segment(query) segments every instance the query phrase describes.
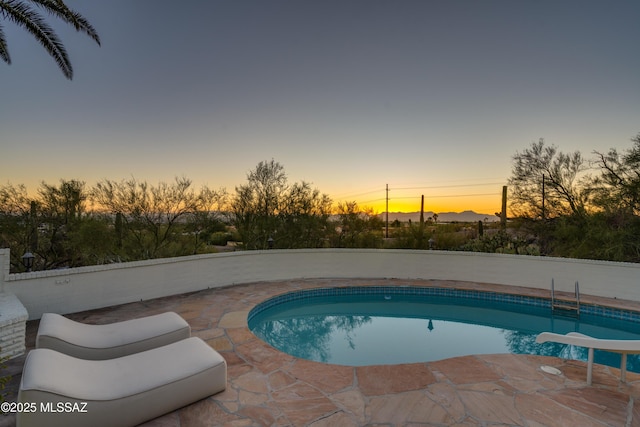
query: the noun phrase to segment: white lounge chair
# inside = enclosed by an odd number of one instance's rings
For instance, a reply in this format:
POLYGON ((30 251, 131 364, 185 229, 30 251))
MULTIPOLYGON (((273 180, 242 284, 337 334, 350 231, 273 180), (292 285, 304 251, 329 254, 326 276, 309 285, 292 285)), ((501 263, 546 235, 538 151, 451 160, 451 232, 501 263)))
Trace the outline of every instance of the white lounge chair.
POLYGON ((570 332, 565 335, 548 332, 543 332, 538 335, 536 339, 536 343, 555 342, 589 348, 588 349, 587 384, 591 386, 592 380, 592 372, 594 353, 594 349, 604 350, 612 352, 621 353, 621 381, 626 382, 626 370, 627 354, 640 354, 640 340, 621 340, 599 339, 575 332, 570 332))
POLYGON ((101 360, 120 357, 173 343, 190 337, 190 326, 184 319, 174 312, 169 312, 156 315, 104 325, 92 325, 80 323, 54 313, 44 313, 41 319, 36 339, 36 348, 48 348, 80 359, 101 360))
POLYGON ((87 360, 75 358, 49 349, 35 349, 28 353, 24 367, 17 400, 26 406, 27 411, 17 412, 16 427, 44 426, 53 427, 91 427, 134 426, 224 390, 226 386, 227 376, 226 362, 223 357, 198 337, 193 337, 165 346, 118 358, 106 360, 87 360))

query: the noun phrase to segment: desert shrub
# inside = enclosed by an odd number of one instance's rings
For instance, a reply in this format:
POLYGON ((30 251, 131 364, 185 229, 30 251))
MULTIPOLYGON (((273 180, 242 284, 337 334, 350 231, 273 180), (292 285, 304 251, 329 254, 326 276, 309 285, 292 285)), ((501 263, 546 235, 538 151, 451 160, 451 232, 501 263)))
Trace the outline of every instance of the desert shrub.
POLYGON ((493 234, 483 236, 469 241, 460 247, 463 250, 477 252, 514 254, 531 255, 540 255, 540 251, 538 246, 519 236, 512 235, 504 231, 500 231, 493 234))
POLYGON ((463 232, 448 232, 444 233, 438 232, 433 236, 434 242, 433 249, 444 250, 460 250, 463 245, 469 240, 468 234, 463 232))
POLYGON ((233 240, 233 237, 231 233, 227 232, 213 232, 209 238, 209 243, 210 245, 221 246, 226 246, 228 241, 233 240))

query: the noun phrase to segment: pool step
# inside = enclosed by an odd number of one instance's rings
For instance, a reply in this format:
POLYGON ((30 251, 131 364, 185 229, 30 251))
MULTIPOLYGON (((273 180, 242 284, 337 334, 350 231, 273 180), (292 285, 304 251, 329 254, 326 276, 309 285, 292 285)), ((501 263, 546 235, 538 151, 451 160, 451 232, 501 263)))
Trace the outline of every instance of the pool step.
POLYGON ((556 299, 552 305, 552 309, 555 313, 557 311, 561 311, 566 315, 572 315, 578 317, 580 308, 576 301, 562 300, 558 300, 556 299))
POLYGON ((575 283, 575 299, 568 299, 564 298, 558 299, 555 295, 554 281, 552 278, 551 287, 551 306, 552 312, 557 310, 564 313, 569 314, 569 313, 579 318, 580 312, 580 301, 579 284, 577 280, 575 283))

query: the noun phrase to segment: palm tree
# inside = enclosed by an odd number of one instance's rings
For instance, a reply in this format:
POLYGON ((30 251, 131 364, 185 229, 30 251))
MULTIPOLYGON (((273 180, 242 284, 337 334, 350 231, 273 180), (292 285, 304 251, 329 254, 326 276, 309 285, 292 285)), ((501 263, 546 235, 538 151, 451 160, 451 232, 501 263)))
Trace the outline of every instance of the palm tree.
MULTIPOLYGON (((71 81, 73 74, 73 69, 64 46, 56 34, 43 18, 38 8, 42 9, 71 25, 77 30, 85 33, 100 45, 100 40, 96 31, 92 26, 83 16, 67 7, 62 0, 0 0, 0 17, 11 21, 24 28, 33 35, 54 59, 65 76, 71 81)), ((0 58, 8 64, 12 64, 2 26, 0 26, 0 58)))

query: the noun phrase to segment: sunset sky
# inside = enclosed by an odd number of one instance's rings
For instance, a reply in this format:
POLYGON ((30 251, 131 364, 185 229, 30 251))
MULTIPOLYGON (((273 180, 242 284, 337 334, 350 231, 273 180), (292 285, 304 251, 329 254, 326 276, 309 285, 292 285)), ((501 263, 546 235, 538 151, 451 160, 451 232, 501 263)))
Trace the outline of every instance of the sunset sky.
POLYGON ((191 178, 196 186, 225 187, 232 193, 259 161, 274 159, 283 164, 291 182, 305 180, 337 201, 352 200, 384 212, 385 185, 389 184, 389 211, 418 211, 424 194, 425 209, 438 212, 470 210, 491 214, 500 210, 500 192, 510 176, 512 156, 541 138, 565 151, 580 150, 587 157, 593 150, 626 149, 640 130, 640 2, 636 0, 444 1, 331 1, 280 0, 238 1, 90 0, 66 2, 93 23, 102 40, 102 47, 49 16, 69 52, 76 75, 68 82, 42 47, 24 30, 7 21, 0 21, 12 56, 12 65, 0 62, 0 184, 24 184, 34 192, 42 181, 55 185, 60 179, 80 179, 90 185, 101 179, 121 180, 133 177, 153 184, 180 176, 191 178))

